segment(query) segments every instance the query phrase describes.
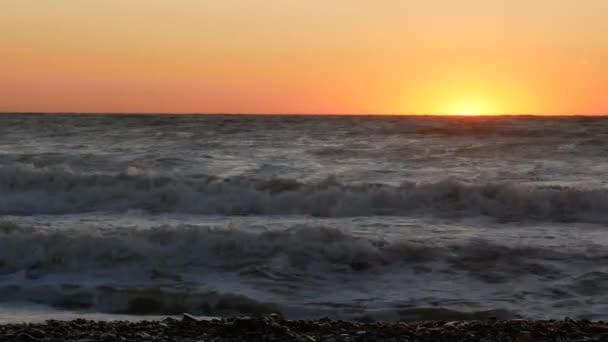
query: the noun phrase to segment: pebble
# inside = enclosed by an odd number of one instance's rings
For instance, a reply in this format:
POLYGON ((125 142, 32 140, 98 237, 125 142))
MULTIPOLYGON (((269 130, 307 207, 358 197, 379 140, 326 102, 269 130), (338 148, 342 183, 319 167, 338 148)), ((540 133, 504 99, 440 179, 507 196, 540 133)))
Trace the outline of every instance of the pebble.
POLYGON ((182 320, 182 321, 189 322, 198 322, 199 320, 195 317, 192 315, 188 313, 183 313, 182 320))
POLYGON ((90 342, 95 341, 110 342, 133 341, 172 341, 187 342, 204 341, 208 342, 259 341, 282 341, 311 342, 332 341, 336 342, 353 341, 388 341, 486 341, 533 342, 556 341, 591 341, 608 342, 608 322, 567 320, 563 321, 494 320, 484 321, 466 321, 386 322, 367 323, 343 321, 333 321, 329 319, 289 321, 272 315, 264 317, 241 317, 217 320, 204 320, 185 314, 182 320, 170 319, 159 321, 127 322, 123 321, 105 322, 78 320, 67 322, 55 321, 39 324, 26 324, 0 325, 0 342, 40 342, 67 341, 90 342))
POLYGON ((36 342, 39 340, 37 339, 31 335, 26 333, 23 333, 18 335, 17 336, 15 340, 18 342, 36 342))

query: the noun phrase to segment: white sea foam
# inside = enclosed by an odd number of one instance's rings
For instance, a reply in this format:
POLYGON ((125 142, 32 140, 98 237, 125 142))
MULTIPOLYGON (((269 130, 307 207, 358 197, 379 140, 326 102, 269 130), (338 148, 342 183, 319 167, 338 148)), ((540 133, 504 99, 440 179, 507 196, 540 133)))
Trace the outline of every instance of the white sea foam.
POLYGON ((369 216, 377 215, 398 216, 436 215, 445 217, 472 216, 489 216, 504 221, 531 220, 597 222, 608 222, 608 190, 552 186, 521 185, 510 183, 465 183, 449 179, 433 183, 405 182, 398 186, 378 184, 342 184, 330 178, 322 182, 303 183, 293 179, 281 179, 261 180, 242 177, 220 178, 204 175, 172 175, 147 174, 144 170, 131 168, 119 174, 77 172, 64 168, 37 168, 25 165, 0 167, 0 213, 25 215, 103 211, 120 211, 139 209, 154 212, 176 212, 202 214, 252 215, 308 215, 326 217, 369 216))
MULTIPOLYGON (((105 312, 141 314, 173 314, 183 310, 209 315, 228 315, 279 311, 291 317, 314 317, 321 309, 336 317, 352 317, 380 310, 397 310, 405 298, 428 305, 428 295, 437 291, 424 288, 429 281, 447 286, 451 282, 459 297, 470 286, 490 286, 509 292, 517 282, 527 282, 539 291, 535 298, 551 297, 553 301, 566 297, 583 299, 587 296, 603 296, 602 290, 606 285, 606 273, 596 269, 596 264, 608 262, 608 250, 591 245, 561 251, 532 245, 511 246, 480 239, 464 241, 424 241, 392 240, 355 235, 333 228, 311 225, 297 225, 285 230, 263 231, 241 230, 236 227, 160 226, 146 229, 112 228, 95 230, 63 229, 20 225, 4 221, 0 226, 0 302, 24 302, 41 303, 65 309, 93 309, 105 312), (377 296, 388 296, 377 289, 377 281, 396 291, 407 280, 409 290, 394 294, 379 302, 377 296), (371 302, 356 310, 352 306, 354 297, 375 295, 377 303, 371 302), (559 286, 560 294, 547 285, 558 279, 571 279, 559 286), (330 288, 343 288, 340 293, 332 294, 330 288), (324 295, 318 295, 319 288, 329 292, 324 295)), ((487 302, 468 303, 481 310, 487 302)), ((443 297, 445 307, 450 308, 450 301, 443 297)))

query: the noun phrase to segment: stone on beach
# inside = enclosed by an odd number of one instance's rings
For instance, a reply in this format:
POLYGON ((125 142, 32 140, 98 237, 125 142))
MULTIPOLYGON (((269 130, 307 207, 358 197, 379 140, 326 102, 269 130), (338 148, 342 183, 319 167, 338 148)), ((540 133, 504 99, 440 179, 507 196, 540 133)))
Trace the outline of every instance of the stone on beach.
POLYGON ((181 320, 169 318, 161 321, 143 321, 139 322, 117 321, 112 322, 79 320, 69 321, 50 321, 40 324, 22 324, 0 325, 0 342, 9 341, 38 342, 67 341, 182 341, 186 342, 205 341, 302 341, 306 342, 329 341, 339 342, 344 341, 504 341, 528 342, 559 341, 587 341, 608 342, 608 322, 580 320, 549 321, 510 320, 390 322, 377 322, 367 323, 347 321, 319 320, 285 320, 276 315, 270 315, 263 317, 240 317, 224 319, 204 320, 185 313, 181 320))

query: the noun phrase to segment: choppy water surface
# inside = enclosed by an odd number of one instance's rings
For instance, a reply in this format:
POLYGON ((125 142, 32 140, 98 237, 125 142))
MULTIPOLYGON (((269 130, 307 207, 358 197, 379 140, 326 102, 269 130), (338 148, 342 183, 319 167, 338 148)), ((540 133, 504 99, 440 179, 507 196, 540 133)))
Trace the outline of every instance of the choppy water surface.
POLYGON ((185 311, 214 316, 277 312, 291 318, 328 316, 336 318, 375 319, 416 319, 469 317, 608 318, 608 177, 608 118, 513 118, 208 116, 0 115, 0 311, 9 312, 17 307, 26 319, 46 308, 55 315, 168 315, 185 311))

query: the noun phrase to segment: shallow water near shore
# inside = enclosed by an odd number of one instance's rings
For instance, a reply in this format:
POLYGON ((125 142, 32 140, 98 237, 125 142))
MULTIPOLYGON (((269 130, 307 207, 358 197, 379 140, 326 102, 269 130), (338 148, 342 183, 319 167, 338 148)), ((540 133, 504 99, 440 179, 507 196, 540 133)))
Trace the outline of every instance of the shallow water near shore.
POLYGON ((608 318, 608 237, 605 233, 608 209, 606 150, 600 139, 608 134, 608 119, 504 118, 481 119, 350 117, 345 118, 216 116, 19 116, 0 116, 0 321, 27 321, 50 315, 67 318, 84 316, 96 319, 148 319, 187 312, 203 316, 263 315, 274 312, 293 319, 324 317, 361 320, 519 318, 608 318))

